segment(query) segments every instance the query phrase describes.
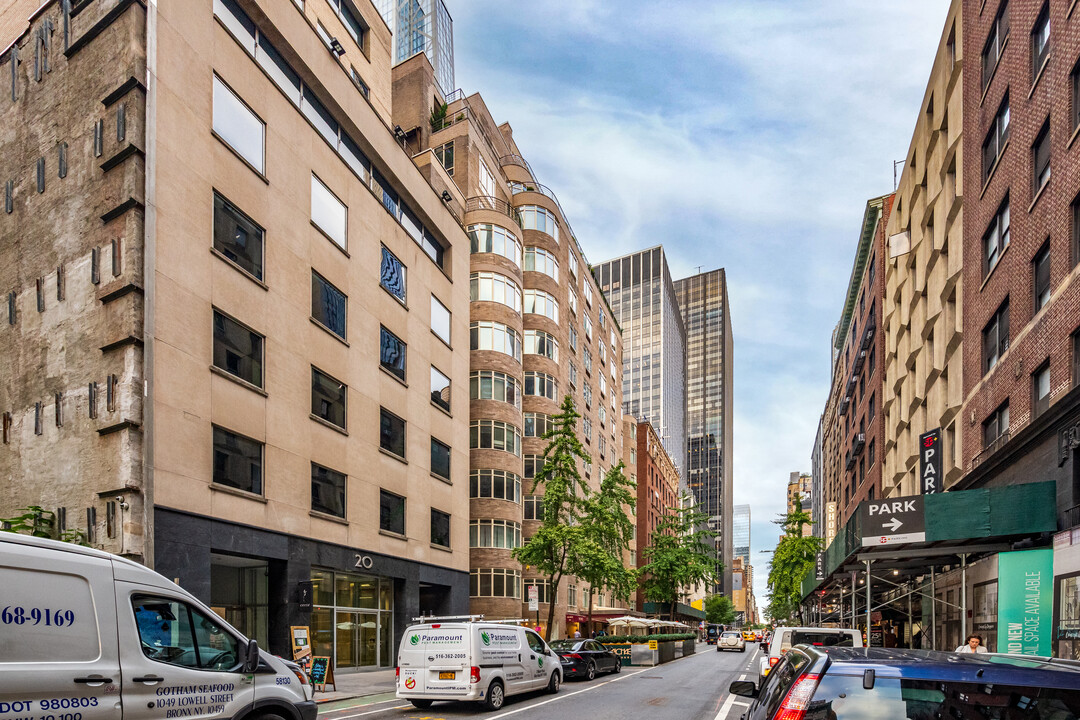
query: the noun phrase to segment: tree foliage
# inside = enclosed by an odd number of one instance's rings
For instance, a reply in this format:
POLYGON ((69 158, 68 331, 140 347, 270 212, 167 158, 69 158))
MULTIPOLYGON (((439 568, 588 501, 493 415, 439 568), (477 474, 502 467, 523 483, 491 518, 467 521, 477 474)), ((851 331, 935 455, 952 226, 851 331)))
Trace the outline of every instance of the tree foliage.
POLYGON ((714 583, 716 574, 721 566, 717 561, 712 540, 716 533, 704 529, 706 517, 684 498, 679 507, 673 509, 663 517, 654 531, 650 534, 648 545, 641 554, 647 563, 638 570, 644 578, 642 586, 647 601, 669 603, 670 615, 673 619, 676 605, 698 583, 714 583))
POLYGON ((582 502, 584 531, 581 543, 573 557, 575 563, 570 572, 590 585, 588 611, 590 627, 592 623, 593 595, 595 589, 608 588, 617 599, 628 599, 637 586, 637 571, 624 565, 623 556, 633 538, 634 523, 627 511, 633 512, 636 501, 635 484, 624 475, 622 461, 605 472, 597 492, 587 493, 582 502))
POLYGON ((16 511, 20 514, 10 518, 0 518, 0 529, 10 532, 51 539, 56 539, 79 545, 88 545, 86 533, 78 529, 71 529, 60 532, 56 522, 56 514, 52 511, 46 510, 39 506, 33 505, 16 511))
POLYGON ((768 613, 775 621, 797 617, 802 624, 801 592, 801 581, 814 564, 816 554, 822 549, 823 539, 812 536, 804 536, 802 530, 804 526, 813 524, 812 517, 802 509, 801 497, 796 497, 793 510, 773 521, 784 529, 785 533, 778 543, 769 566, 768 586, 769 590, 768 613))
POLYGON ((705 600, 704 605, 707 623, 730 625, 734 620, 735 612, 731 598, 722 594, 709 595, 705 600))

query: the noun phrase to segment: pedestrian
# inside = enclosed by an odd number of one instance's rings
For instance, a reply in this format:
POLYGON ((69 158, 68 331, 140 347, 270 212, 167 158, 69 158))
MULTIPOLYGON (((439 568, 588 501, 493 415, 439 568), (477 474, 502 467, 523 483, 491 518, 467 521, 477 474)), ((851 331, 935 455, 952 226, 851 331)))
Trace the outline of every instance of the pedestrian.
POLYGON ((581 635, 580 630, 575 630, 574 632, 574 636, 572 636, 576 639, 581 637, 581 635))
POLYGON ((956 653, 974 654, 981 653, 987 653, 988 651, 982 644, 982 638, 978 635, 969 635, 967 639, 966 644, 962 645, 955 650, 956 653))

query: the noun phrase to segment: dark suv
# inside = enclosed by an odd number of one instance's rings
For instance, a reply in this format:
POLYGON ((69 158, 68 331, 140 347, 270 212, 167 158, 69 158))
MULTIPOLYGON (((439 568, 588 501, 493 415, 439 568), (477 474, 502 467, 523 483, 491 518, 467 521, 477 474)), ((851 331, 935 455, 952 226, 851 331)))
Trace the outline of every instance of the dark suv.
POLYGON ((787 652, 759 689, 754 682, 733 682, 729 688, 732 694, 754 698, 741 720, 1077 720, 1080 716, 1080 662, 995 654, 960 654, 928 651, 875 648, 820 648, 801 644, 787 652))

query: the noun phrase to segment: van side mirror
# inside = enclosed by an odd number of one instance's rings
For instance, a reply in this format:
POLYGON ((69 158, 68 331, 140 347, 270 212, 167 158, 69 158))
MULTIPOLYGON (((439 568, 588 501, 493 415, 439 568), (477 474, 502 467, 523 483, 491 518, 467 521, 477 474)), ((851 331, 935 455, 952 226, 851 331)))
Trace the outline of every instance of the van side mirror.
POLYGON ((246 644, 242 672, 246 674, 254 673, 258 668, 260 661, 260 654, 256 639, 250 639, 246 644))
POLYGON ((729 687, 729 692, 734 695, 742 696, 752 698, 758 698, 758 690, 755 683, 751 681, 737 681, 731 683, 729 687))

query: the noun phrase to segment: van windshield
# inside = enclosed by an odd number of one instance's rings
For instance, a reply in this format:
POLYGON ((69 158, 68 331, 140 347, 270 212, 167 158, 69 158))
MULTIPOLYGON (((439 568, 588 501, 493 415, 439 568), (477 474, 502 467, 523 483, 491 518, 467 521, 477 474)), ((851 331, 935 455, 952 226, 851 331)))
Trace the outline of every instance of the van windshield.
POLYGON ((852 633, 831 632, 823 630, 821 631, 786 631, 781 642, 781 653, 785 652, 795 645, 804 644, 829 647, 853 647, 852 633))

